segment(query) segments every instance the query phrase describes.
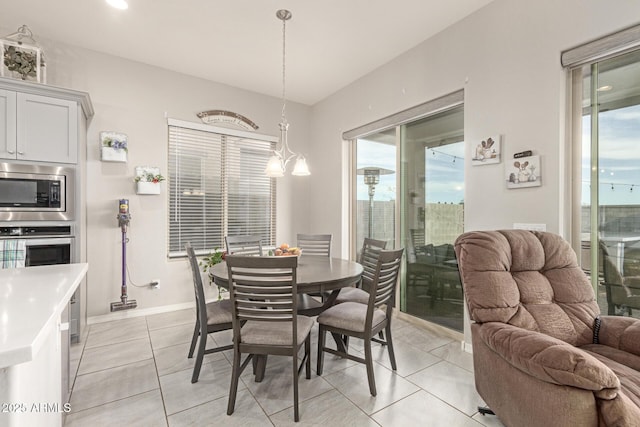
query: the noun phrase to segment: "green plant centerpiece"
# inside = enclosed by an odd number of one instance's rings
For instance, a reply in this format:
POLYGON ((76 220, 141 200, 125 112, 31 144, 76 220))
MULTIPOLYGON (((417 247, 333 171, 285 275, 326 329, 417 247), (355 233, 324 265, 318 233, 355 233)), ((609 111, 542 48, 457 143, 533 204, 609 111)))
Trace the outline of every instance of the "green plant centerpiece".
MULTIPOLYGON (((213 252, 202 258, 199 264, 202 267, 202 271, 208 275, 210 287, 213 283, 213 277, 210 269, 217 264, 221 263, 225 259, 226 255, 226 251, 220 251, 217 247, 213 252)), ((222 300, 222 293, 228 291, 218 285, 218 300, 222 300)))

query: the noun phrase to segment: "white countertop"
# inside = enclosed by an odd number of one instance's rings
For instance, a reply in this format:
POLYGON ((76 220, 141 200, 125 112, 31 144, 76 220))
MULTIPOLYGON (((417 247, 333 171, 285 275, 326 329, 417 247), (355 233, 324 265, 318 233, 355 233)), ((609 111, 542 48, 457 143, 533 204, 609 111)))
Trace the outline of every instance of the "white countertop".
POLYGON ((6 367, 33 360, 39 350, 46 335, 54 327, 58 327, 60 316, 74 292, 86 274, 88 266, 85 262, 77 264, 65 264, 12 269, 0 269, 0 368, 6 367))

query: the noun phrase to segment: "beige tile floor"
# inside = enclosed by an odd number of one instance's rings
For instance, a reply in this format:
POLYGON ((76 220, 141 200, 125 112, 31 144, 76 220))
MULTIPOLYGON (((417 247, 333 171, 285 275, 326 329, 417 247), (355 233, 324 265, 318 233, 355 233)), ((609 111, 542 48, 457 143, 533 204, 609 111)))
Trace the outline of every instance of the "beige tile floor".
MULTIPOLYGON (((65 420, 65 427, 85 426, 94 427, 117 425, 138 426, 283 426, 287 425, 362 426, 503 426, 495 416, 481 416, 476 407, 483 402, 474 388, 472 357, 460 349, 460 343, 400 319, 394 319, 394 343, 399 370, 392 372, 386 348, 374 343, 375 376, 378 393, 376 397, 369 396, 365 365, 326 354, 323 376, 316 376, 317 326, 313 332, 312 363, 313 371, 311 380, 300 377, 300 423, 293 423, 292 392, 289 358, 270 357, 263 383, 254 382, 249 368, 242 376, 234 415, 226 416, 231 370, 231 352, 206 355, 199 380, 195 385, 190 382, 194 360, 187 357, 196 311, 189 309, 169 313, 91 325, 81 343, 72 346, 72 369, 77 373, 70 402, 72 410, 65 420)), ((227 331, 209 335, 208 347, 231 342, 231 334, 227 331)), ((362 354, 362 341, 351 339, 350 351, 362 354)))

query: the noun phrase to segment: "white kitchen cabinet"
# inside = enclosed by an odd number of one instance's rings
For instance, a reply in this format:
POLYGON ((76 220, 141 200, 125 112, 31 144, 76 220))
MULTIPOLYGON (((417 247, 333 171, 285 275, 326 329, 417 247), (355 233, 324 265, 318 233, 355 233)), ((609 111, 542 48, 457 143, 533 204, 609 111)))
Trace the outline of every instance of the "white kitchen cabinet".
POLYGON ((79 144, 78 131, 85 126, 79 123, 79 118, 89 117, 93 114, 87 94, 70 90, 38 84, 21 82, 0 78, 0 159, 55 163, 78 164, 79 144), (80 115, 81 110, 85 115, 80 115))
POLYGON ((43 161, 57 163, 77 163, 78 127, 77 123, 78 117, 78 103, 66 100, 31 94, 18 93, 16 98, 17 108, 17 160, 43 161))
POLYGON ((0 89, 0 158, 7 159, 16 159, 16 92, 0 89))

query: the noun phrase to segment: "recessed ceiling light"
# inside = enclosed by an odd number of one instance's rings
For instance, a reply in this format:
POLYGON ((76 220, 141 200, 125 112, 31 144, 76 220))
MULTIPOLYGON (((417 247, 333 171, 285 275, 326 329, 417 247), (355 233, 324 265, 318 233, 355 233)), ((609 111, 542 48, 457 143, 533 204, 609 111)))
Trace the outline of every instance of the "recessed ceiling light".
POLYGON ((596 90, 600 92, 608 91, 612 90, 613 86, 609 85, 603 85, 596 90))
POLYGON ((106 0, 109 5, 115 8, 119 9, 124 10, 128 9, 128 3, 125 1, 127 0, 106 0))

